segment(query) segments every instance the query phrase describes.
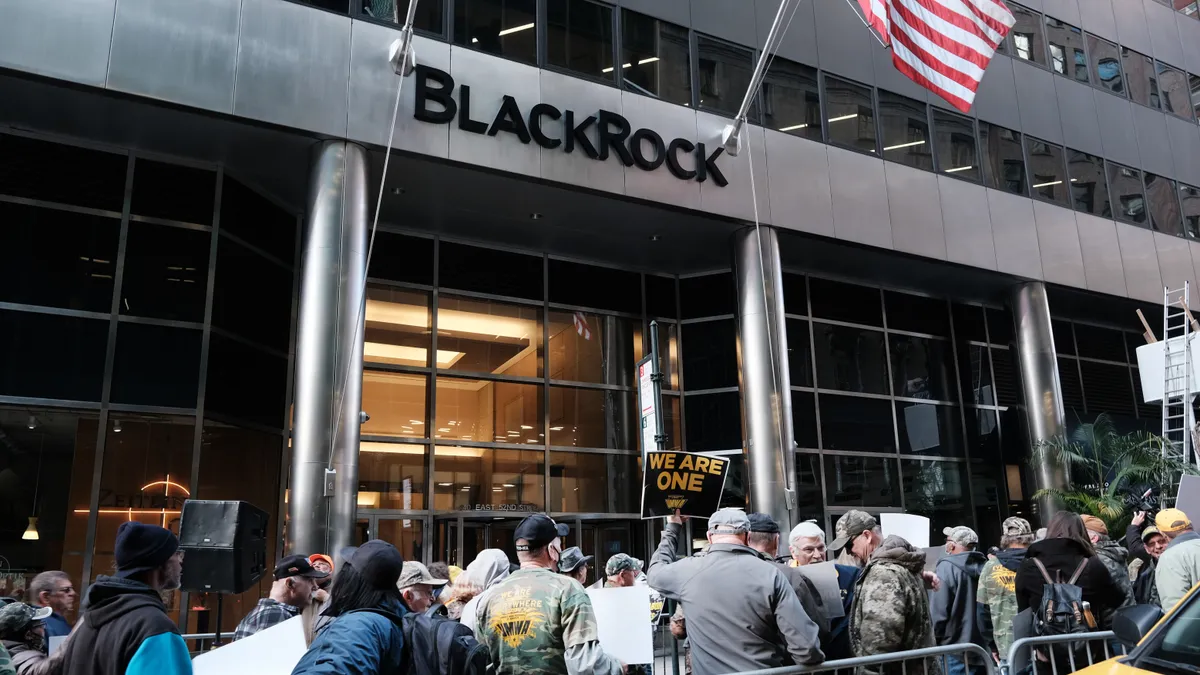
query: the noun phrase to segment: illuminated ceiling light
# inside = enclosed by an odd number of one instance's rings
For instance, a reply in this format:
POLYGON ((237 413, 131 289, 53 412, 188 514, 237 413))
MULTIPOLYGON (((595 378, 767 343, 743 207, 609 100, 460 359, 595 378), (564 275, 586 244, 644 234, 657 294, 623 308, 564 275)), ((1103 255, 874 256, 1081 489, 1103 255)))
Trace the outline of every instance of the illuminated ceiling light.
POLYGON ((454 485, 451 483, 438 483, 439 488, 440 487, 451 487, 454 485))
POLYGON ((31 414, 28 419, 27 423, 27 427, 30 431, 36 429, 38 423, 36 417, 31 414))
POLYGON ((469 491, 471 487, 465 486, 461 488, 461 491, 469 491))
POLYGON ((614 69, 614 67, 608 67, 601 70, 604 74, 611 73, 614 69))
MULTIPOLYGON (((374 342, 364 342, 364 358, 368 360, 403 365, 426 366, 428 362, 428 350, 424 348, 401 345, 397 345, 374 342)), ((443 368, 449 368, 466 354, 462 352, 438 349, 437 354, 437 366, 443 368)))
POLYGON ((803 123, 782 128, 778 129, 778 131, 783 132, 787 132, 806 128, 809 126, 807 123, 803 123))
POLYGON ((921 145, 925 144, 926 140, 919 140, 910 142, 884 147, 884 152, 897 149, 921 145))
POLYGON ((534 428, 534 427, 530 425, 526 425, 522 424, 520 429, 530 430, 534 428))
POLYGON ((471 41, 473 44, 477 44, 479 42, 477 37, 472 37, 471 41))
POLYGON ((423 425, 423 422, 419 420, 410 420, 410 424, 417 425, 423 425))
POLYGON ((441 433, 450 433, 451 429, 447 427, 448 428, 439 428, 437 431, 441 433))
POLYGON ((828 119, 828 122, 835 122, 853 119, 857 118, 859 114, 855 113, 828 119))
POLYGON ((1032 185, 1031 188, 1035 189, 1039 188, 1052 186, 1062 184, 1063 180, 1058 180, 1042 183, 1032 185))
POLYGON ((655 56, 656 57, 650 57, 637 61, 638 65, 643 65, 659 61, 659 57, 655 56))
POLYGON ((499 487, 493 487, 492 490, 494 492, 501 492, 503 488, 499 487))
POLYGON ((958 167, 950 169, 945 170, 946 173, 951 173, 963 171, 973 169, 973 165, 967 165, 969 166, 958 167))
MULTIPOLYGON (((529 335, 535 332, 534 320, 486 315, 471 311, 438 309, 438 333, 454 332, 458 336, 482 335, 499 336, 513 340, 527 341, 529 335)), ((404 326, 429 331, 429 311, 427 307, 369 299, 366 303, 366 321, 369 328, 387 328, 391 326, 404 326)), ((535 329, 540 336, 541 328, 535 329)))
POLYGON ((504 483, 503 486, 503 487, 507 488, 511 488, 515 487, 515 484, 508 483, 504 483))
POLYGON ((534 28, 536 23, 528 23, 499 31, 498 36, 502 37, 507 35, 534 28))
POLYGON ((563 430, 563 426, 555 426, 550 428, 551 431, 559 431, 563 430))
POLYGON ((359 453, 420 455, 425 453, 424 446, 367 441, 359 443, 359 453))
POLYGON ((28 517, 28 525, 21 538, 28 541, 39 540, 40 537, 37 528, 38 517, 28 517))
POLYGON ((120 420, 114 420, 113 427, 113 433, 122 433, 122 428, 120 420))

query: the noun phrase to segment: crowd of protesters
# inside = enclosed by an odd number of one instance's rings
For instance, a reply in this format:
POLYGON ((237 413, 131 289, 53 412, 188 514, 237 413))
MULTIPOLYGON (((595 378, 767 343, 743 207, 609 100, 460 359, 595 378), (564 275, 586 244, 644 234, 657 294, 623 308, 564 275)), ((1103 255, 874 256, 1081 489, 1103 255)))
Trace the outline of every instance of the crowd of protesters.
MULTIPOLYGON (((976 644, 1000 662, 1017 638, 1030 634, 1028 615, 1037 610, 1052 579, 1078 587, 1088 630, 1109 630, 1116 611, 1139 603, 1169 609, 1200 582, 1200 539, 1187 515, 1175 508, 1159 512, 1152 523, 1139 512, 1121 538, 1113 538, 1101 518, 1059 511, 1039 533, 1020 516, 1004 520, 999 546, 984 553, 977 533, 968 526, 945 527, 945 544, 934 556, 897 536, 884 536, 876 517, 852 509, 837 520, 832 542, 814 521, 802 522, 786 534, 769 515, 722 508, 707 519, 706 546, 689 557, 678 554, 686 516, 667 517, 660 543, 647 564, 624 552, 611 555, 601 568, 578 547, 563 548, 570 530, 544 514, 529 515, 514 530, 515 561, 500 549, 484 550, 464 568, 405 560, 393 545, 377 539, 340 551, 337 560, 325 554, 285 556, 274 566, 270 590, 237 625, 235 641, 301 616, 308 647, 292 675, 470 672, 561 674, 649 673, 650 665, 625 664, 603 649, 588 589, 645 586, 678 605, 669 620, 673 635, 686 641, 687 673, 709 675, 899 652, 942 645, 976 644), (820 589, 805 568, 831 560, 838 595, 820 589)), ((86 591, 74 630, 67 621, 77 595, 69 577, 61 572, 44 572, 30 584, 30 603, 15 602, 0 608, 0 675, 173 675, 193 672, 188 650, 160 596, 179 587, 184 560, 176 535, 161 527, 128 521, 119 528, 114 546, 115 574, 100 577, 86 591), (68 638, 50 654, 50 637, 68 638)), ((915 667, 928 675, 977 675, 985 670, 983 658, 973 653, 857 668, 859 675, 894 675, 915 667)))

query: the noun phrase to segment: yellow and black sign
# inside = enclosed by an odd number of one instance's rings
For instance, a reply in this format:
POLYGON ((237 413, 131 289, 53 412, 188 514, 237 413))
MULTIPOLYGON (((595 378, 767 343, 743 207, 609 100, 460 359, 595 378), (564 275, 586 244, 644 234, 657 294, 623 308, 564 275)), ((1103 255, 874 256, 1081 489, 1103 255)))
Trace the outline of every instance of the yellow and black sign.
POLYGON ((648 453, 644 474, 642 509, 642 518, 653 518, 671 515, 678 509, 683 515, 708 517, 717 510, 727 474, 729 462, 727 458, 685 452, 666 451, 648 453))

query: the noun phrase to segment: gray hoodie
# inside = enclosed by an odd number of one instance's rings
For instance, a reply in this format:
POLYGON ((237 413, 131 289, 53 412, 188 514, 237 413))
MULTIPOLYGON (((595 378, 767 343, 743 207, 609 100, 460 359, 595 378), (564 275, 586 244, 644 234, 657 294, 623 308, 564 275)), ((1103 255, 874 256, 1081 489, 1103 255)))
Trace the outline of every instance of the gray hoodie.
POLYGON ((473 597, 463 608, 460 618, 460 623, 475 632, 476 626, 476 612, 490 594, 493 587, 509 576, 510 564, 506 554, 501 549, 484 549, 468 566, 462 573, 466 577, 465 582, 483 589, 480 593, 473 597))
POLYGON ((987 560, 985 555, 976 551, 968 551, 943 557, 936 566, 936 573, 941 582, 939 590, 931 592, 930 605, 935 640, 938 645, 969 643, 985 646, 977 619, 976 605, 979 575, 987 560))

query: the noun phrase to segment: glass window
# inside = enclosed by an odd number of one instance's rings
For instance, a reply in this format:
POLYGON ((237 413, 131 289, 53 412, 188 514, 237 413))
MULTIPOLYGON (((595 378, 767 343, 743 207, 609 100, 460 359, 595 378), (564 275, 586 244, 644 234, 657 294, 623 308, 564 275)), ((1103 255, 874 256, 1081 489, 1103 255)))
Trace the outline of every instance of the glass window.
POLYGON ((1161 107, 1157 76, 1153 60, 1149 57, 1121 46, 1121 58, 1124 72, 1127 79, 1130 96, 1134 101, 1157 109, 1161 107))
POLYGON ((390 443, 365 441, 359 447, 358 508, 407 509, 425 509, 427 453, 426 446, 418 444, 390 443))
POLYGON ((1180 183, 1179 188, 1179 196, 1182 215, 1186 234, 1193 238, 1200 238, 1200 188, 1187 185, 1180 183))
POLYGON ((746 509, 748 504, 746 467, 745 456, 740 454, 726 456, 729 462, 727 477, 719 503, 720 508, 733 508, 746 509))
POLYGON ((1175 0, 1176 11, 1181 13, 1194 19, 1200 16, 1200 2, 1196 2, 1195 0, 1175 0))
POLYGON ((1076 210, 1107 218, 1112 216, 1103 158, 1067 148, 1067 162, 1072 202, 1076 210))
POLYGON ((682 319, 690 319, 730 314, 734 314, 736 310, 735 284, 731 271, 721 273, 687 277, 680 277, 679 284, 682 319))
POLYGON ((997 404, 1003 406, 1017 405, 1019 401, 1019 386, 1017 382, 1015 355, 1007 349, 991 348, 991 355, 997 398, 997 404))
POLYGON ((1052 329, 1056 352, 1060 355, 1065 354, 1075 354, 1074 335, 1073 328, 1071 322, 1063 320, 1052 320, 1052 329))
POLYGON ((131 203, 131 214, 139 216, 145 216, 206 225, 212 225, 213 218, 216 175, 214 171, 142 159, 135 162, 131 203))
POLYGON ((433 435, 435 439, 445 439, 542 445, 544 441, 543 425, 542 388, 538 385, 439 377, 436 381, 436 414, 433 435))
POLYGON ((532 64, 537 62, 536 0, 459 0, 455 2, 454 33, 454 43, 497 55, 532 64))
MULTIPOLYGON (((969 408, 965 410, 968 452, 972 460, 983 460, 992 465, 1001 463, 1000 434, 997 411, 986 409, 973 409, 969 408)), ((1015 428, 1012 433, 1020 433, 1015 428)))
POLYGON ((621 9, 622 23, 622 65, 628 63, 629 67, 622 69, 622 85, 624 89, 656 97, 669 102, 691 106, 691 86, 689 36, 687 29, 626 9, 621 9))
POLYGON ((1051 68, 1056 72, 1084 83, 1089 82, 1088 64, 1085 54, 1083 33, 1080 29, 1048 16, 1045 21, 1051 68))
MULTIPOLYGON (((699 84, 699 104, 701 108, 731 115, 736 114, 749 85, 754 67, 754 51, 703 35, 697 34, 697 77, 699 84)), ((752 121, 756 118, 755 106, 751 106, 750 116, 752 121)))
POLYGON ((940 336, 949 336, 950 332, 948 307, 945 300, 885 290, 884 292, 889 328, 930 334, 940 336))
MULTIPOLYGON (((231 234, 287 264, 292 264, 296 257, 296 243, 299 221, 296 215, 288 212, 254 190, 226 175, 222 184, 219 231, 224 234, 231 234)), ((427 261, 417 258, 417 250, 410 249, 405 251, 402 264, 419 269, 428 265, 427 261)), ((373 254, 372 277, 387 258, 381 256, 383 236, 378 236, 373 254)), ((432 260, 431 246, 428 260, 432 260)))
POLYGON ((818 423, 815 408, 815 394, 811 392, 791 391, 794 434, 797 447, 804 448, 818 448, 818 423))
POLYGON ((1141 224, 1146 222, 1146 208, 1141 171, 1108 162, 1108 175, 1112 199, 1114 215, 1117 219, 1129 222, 1141 224))
POLYGON ((894 394, 900 396, 947 401, 953 401, 955 397, 950 360, 950 349, 947 341, 896 334, 889 334, 894 394))
POLYGON ((366 370, 363 373, 362 392, 362 409, 370 415, 370 419, 361 426, 361 434, 365 436, 409 437, 427 438, 426 417, 427 376, 423 375, 366 370))
POLYGON ((1027 189, 1026 168, 1022 148, 1021 133, 1012 130, 980 121, 979 126, 981 145, 981 162, 984 166, 987 184, 994 188, 1023 196, 1028 194, 1027 189))
POLYGON ((822 442, 825 449, 871 452, 896 452, 892 417, 892 403, 886 400, 826 394, 820 394, 819 401, 821 421, 822 442))
POLYGON ((676 280, 672 277, 666 277, 650 274, 645 274, 646 314, 651 318, 659 318, 676 319, 678 313, 676 291, 676 280))
POLYGON ((89 319, 19 311, 0 310, 0 395, 85 401, 100 401, 108 336, 108 320, 89 319))
POLYGON ((1091 79, 1095 83, 1111 92, 1124 96, 1126 92, 1122 70, 1119 49, 1116 44, 1103 39, 1089 33, 1086 37, 1091 79))
POLYGON ((1065 176, 1063 148, 1059 146, 1027 136, 1025 136, 1025 144, 1030 166, 1031 180, 1031 188, 1035 197, 1048 201, 1064 204, 1068 204, 1068 193, 1065 176))
POLYGON ((882 308, 880 292, 875 288, 844 283, 813 277, 809 279, 813 317, 877 326, 882 326, 882 308))
POLYGON ((1011 49, 1010 54, 1024 60, 1046 65, 1046 48, 1044 43, 1042 14, 1015 4, 1009 3, 1010 9, 1014 15, 1016 21, 1010 32, 1011 49))
MULTIPOLYGON (((824 523, 824 517, 822 485, 821 456, 813 454, 797 454, 795 461, 796 473, 796 484, 797 510, 800 521, 811 519, 815 520, 819 523, 824 523)), ((781 540, 779 554, 787 556, 787 543, 781 540)))
POLYGON ((929 142, 929 131, 926 104, 883 90, 879 90, 879 117, 883 146, 883 158, 925 170, 933 170, 933 162, 932 149, 929 142))
POLYGON ((737 335, 735 322, 732 318, 684 325, 682 329, 683 351, 683 375, 685 385, 688 391, 738 386, 738 366, 736 350, 737 335))
POLYGON ((375 233, 374 247, 371 254, 371 264, 368 274, 368 278, 428 285, 433 285, 434 261, 434 240, 430 238, 397 234, 379 229, 375 233))
POLYGON ((553 310, 549 312, 549 366, 551 379, 633 386, 633 366, 640 357, 641 337, 635 331, 638 320, 579 311, 573 312, 553 310))
POLYGON ((1188 74, 1189 89, 1191 93, 1191 99, 1194 117, 1200 120, 1200 75, 1188 74))
POLYGON ((959 408, 953 406, 904 402, 899 401, 895 403, 899 442, 899 449, 902 454, 917 454, 930 456, 953 457, 963 457, 962 431, 959 408))
POLYGON ((1014 341, 1014 325, 1011 313, 1007 308, 986 307, 985 311, 990 343, 994 344, 1007 345, 1014 341))
POLYGON ((788 356, 790 382, 791 386, 808 387, 813 386, 813 372, 808 321, 789 318, 786 321, 788 356))
POLYGON ((826 109, 829 141, 834 144, 867 152, 876 152, 876 135, 872 93, 870 89, 826 74, 824 94, 826 109))
POLYGON ((286 393, 288 362, 286 358, 251 346, 244 342, 227 337, 214 331, 211 335, 205 398, 206 411, 261 424, 273 428, 281 428, 284 423, 287 406, 286 393))
POLYGON ((1076 341, 1078 345, 1079 356, 1125 363, 1127 362, 1126 345, 1123 333, 1119 330, 1104 328, 1096 326, 1086 326, 1080 325, 1076 333, 1076 341))
POLYGON ((635 435, 638 425, 633 393, 618 391, 551 386, 549 392, 549 404, 550 444, 557 446, 587 448, 606 448, 636 450, 638 441, 635 435))
POLYGON ((956 338, 960 341, 967 340, 982 342, 987 342, 986 324, 982 307, 975 305, 966 305, 953 302, 951 308, 956 338))
MULTIPOLYGON (((438 302, 437 322, 438 340, 438 366, 447 370, 492 373, 498 375, 537 377, 541 375, 541 358, 542 328, 540 307, 507 303, 490 300, 441 295, 438 302)), ((397 319, 407 324, 424 322, 423 308, 418 308, 411 320, 397 319)))
POLYGON ((405 560, 422 560, 424 556, 423 551, 423 533, 424 521, 419 519, 389 518, 379 518, 375 538, 391 543, 396 547, 405 560))
POLYGON ((1157 82, 1161 95, 1163 108, 1165 111, 1187 120, 1193 119, 1193 106, 1189 89, 1189 78, 1184 72, 1161 62, 1157 62, 1157 82))
POLYGON ((735 449, 742 447, 740 398, 737 391, 686 396, 685 405, 685 420, 687 441, 685 449, 692 452, 714 451, 735 449))
MULTIPOLYGON (((667 437, 664 444, 665 449, 676 450, 682 449, 682 431, 681 427, 683 420, 681 413, 681 403, 679 395, 664 395, 662 399, 663 409, 663 426, 664 432, 667 437)), ((639 439, 637 447, 641 448, 639 439)))
MULTIPOLYGON (((363 363, 429 367, 430 319, 428 293, 372 284, 367 287, 364 350, 363 363)), ((438 367, 446 368, 452 365, 457 356, 449 350, 438 350, 438 367)))
MULTIPOLYGON (((444 35, 443 20, 444 9, 443 0, 421 0, 418 4, 414 21, 414 29, 440 37, 444 35)), ((362 0, 362 7, 364 16, 393 23, 403 23, 409 3, 405 0, 362 0)))
POLYGON ((292 319, 292 271, 272 262, 226 236, 219 236, 216 262, 212 311, 212 325, 281 352, 288 352, 292 319))
POLYGON ((565 261, 551 258, 548 262, 549 286, 549 298, 551 302, 637 314, 642 314, 642 299, 641 278, 638 273, 611 268, 565 261))
POLYGON ((829 506, 878 507, 900 506, 898 466, 895 459, 861 456, 825 455, 823 459, 826 491, 829 506))
POLYGON ((612 7, 583 0, 561 0, 547 4, 547 60, 550 65, 567 69, 586 76, 613 80, 613 30, 612 7))
POLYGON ((463 290, 537 300, 543 299, 543 261, 541 257, 442 241, 440 245, 438 259, 440 281, 442 285, 463 290))
MULTIPOLYGON (((657 325, 659 346, 659 372, 663 375, 662 390, 679 390, 679 348, 678 343, 679 327, 676 323, 658 322, 657 325)), ((650 344, 646 344, 646 351, 649 352, 650 344)))
POLYGON ((641 474, 637 455, 626 455, 561 452, 550 452, 550 511, 572 513, 636 513, 640 511, 641 488, 641 474))
POLYGON ((128 156, 13 135, 0 135, 0 193, 13 196, 105 210, 120 213, 123 205, 128 156))
POLYGON ((991 405, 996 403, 992 379, 991 366, 988 360, 988 347, 960 343, 958 347, 959 367, 963 398, 968 403, 991 405))
POLYGON ((813 323, 813 331, 817 368, 817 381, 819 388, 881 394, 888 394, 888 384, 883 332, 819 323, 813 323))
POLYGON ((536 451, 447 446, 436 446, 434 453, 434 490, 433 505, 435 510, 444 510, 540 511, 544 510, 544 469, 545 453, 540 450, 536 451))
POLYGON ((121 322, 118 327, 111 396, 111 400, 116 403, 192 408, 196 406, 200 366, 200 356, 202 332, 199 328, 182 328, 121 322))
POLYGON ((138 222, 130 222, 128 228, 120 314, 186 321, 203 322, 206 302, 210 241, 210 232, 138 222))
POLYGON ((930 543, 945 542, 945 536, 941 534, 944 528, 974 522, 968 507, 966 491, 965 465, 961 463, 908 459, 901 459, 901 466, 904 476, 904 504, 906 512, 925 516, 930 519, 931 536, 930 543))
POLYGON ((120 221, 115 218, 86 215, 0 201, 0 293, 0 300, 16 303, 50 306, 108 313, 111 309, 120 227, 120 221))
POLYGON ((1182 220, 1175 181, 1155 174, 1145 173, 1145 191, 1152 228, 1158 231, 1179 236, 1183 236, 1182 220))
POLYGON ((817 70, 776 56, 770 63, 762 87, 764 125, 768 128, 817 141, 822 141, 822 130, 818 75, 817 70))
POLYGON ((803 275, 784 272, 782 280, 785 313, 803 315, 808 315, 807 284, 807 277, 803 275))
POLYGON ((1127 366, 1099 363, 1091 361, 1081 360, 1079 364, 1083 389, 1089 413, 1107 412, 1111 414, 1126 416, 1132 415, 1135 408, 1130 370, 1127 366))
POLYGON ((976 182, 980 180, 979 157, 977 153, 974 124, 973 120, 967 117, 947 112, 935 107, 933 111, 935 139, 935 146, 939 171, 976 182))

